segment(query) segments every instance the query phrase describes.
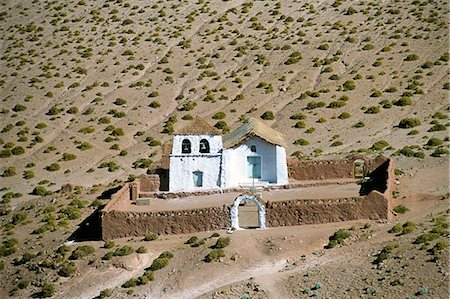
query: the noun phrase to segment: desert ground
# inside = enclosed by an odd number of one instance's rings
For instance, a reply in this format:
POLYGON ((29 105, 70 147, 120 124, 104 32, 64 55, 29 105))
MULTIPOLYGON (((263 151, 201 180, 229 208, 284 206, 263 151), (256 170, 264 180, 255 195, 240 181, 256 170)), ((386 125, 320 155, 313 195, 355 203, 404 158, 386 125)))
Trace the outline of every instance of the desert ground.
MULTIPOLYGON (((0 281, 0 298, 52 297, 57 298, 313 298, 449 298, 448 214, 449 202, 448 118, 449 106, 449 6, 447 1, 405 1, 293 0, 289 1, 197 0, 144 1, 104 0, 50 1, 0 0, 0 281), (198 232, 196 247, 184 243, 193 235, 135 237, 105 242, 94 237, 69 243, 80 223, 90 222, 89 217, 108 200, 111 191, 139 175, 161 157, 161 145, 197 115, 226 133, 253 115, 286 135, 288 154, 301 159, 319 159, 356 154, 385 154, 394 157, 398 182, 395 204, 407 207, 385 222, 358 221, 257 230, 198 232), (225 256, 209 263, 204 260, 218 240, 229 237, 230 243, 223 249, 225 256), (325 249, 330 237, 341 228, 350 236, 333 248, 325 249), (148 271, 163 252, 164 268, 148 271), (59 191, 67 182, 76 187, 59 191)), ((96 225, 91 222, 91 233, 95 237, 96 225)))
POLYGON ((161 144, 171 140, 171 134, 187 124, 195 116, 200 116, 224 132, 235 128, 249 116, 261 118, 286 136, 288 154, 303 158, 317 158, 336 154, 381 152, 415 157, 448 155, 448 3, 444 1, 289 1, 106 1, 67 1, 17 1, 0 2, 0 67, 1 71, 0 158, 1 190, 27 196, 38 186, 51 193, 67 183, 86 186, 131 178, 142 173, 161 156, 161 144))

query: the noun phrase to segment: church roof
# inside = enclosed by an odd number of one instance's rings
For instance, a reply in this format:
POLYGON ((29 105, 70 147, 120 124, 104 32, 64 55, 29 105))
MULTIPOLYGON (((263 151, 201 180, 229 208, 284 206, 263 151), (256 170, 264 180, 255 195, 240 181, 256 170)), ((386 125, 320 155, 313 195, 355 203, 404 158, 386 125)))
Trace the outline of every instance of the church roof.
POLYGON ((222 137, 223 143, 224 148, 232 148, 243 143, 248 139, 252 137, 256 136, 266 141, 266 142, 284 147, 287 147, 287 145, 282 134, 273 129, 267 125, 262 121, 252 117, 239 127, 235 130, 227 134, 222 137))
POLYGON ((219 135, 222 133, 218 129, 210 125, 207 121, 202 118, 197 116, 187 125, 179 130, 174 134, 179 135, 219 135))

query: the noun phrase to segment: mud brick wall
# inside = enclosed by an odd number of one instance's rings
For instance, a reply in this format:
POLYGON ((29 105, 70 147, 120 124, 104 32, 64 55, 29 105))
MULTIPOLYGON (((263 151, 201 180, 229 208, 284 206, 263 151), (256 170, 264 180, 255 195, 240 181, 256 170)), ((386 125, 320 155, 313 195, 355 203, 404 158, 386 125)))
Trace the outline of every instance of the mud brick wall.
POLYGON ((375 191, 367 196, 345 198, 333 199, 322 199, 296 200, 268 203, 266 209, 266 227, 289 226, 307 224, 313 224, 344 221, 360 219, 369 219, 374 220, 383 219, 387 219, 388 215, 388 204, 386 198, 380 193, 375 191))
POLYGON ((109 203, 103 208, 102 212, 107 212, 115 209, 121 202, 130 200, 131 196, 130 186, 127 182, 122 188, 111 196, 111 199, 109 203))
POLYGON ((318 180, 331 179, 354 178, 354 168, 353 163, 354 159, 347 159, 325 160, 302 160, 290 158, 288 161, 288 175, 290 179, 301 180, 318 180))
POLYGON ((142 192, 155 192, 160 190, 160 180, 159 175, 155 174, 144 174, 139 177, 139 182, 140 186, 139 191, 142 192))
POLYGON ((150 233, 165 234, 182 234, 213 230, 225 229, 231 227, 229 207, 219 207, 177 211, 153 212, 135 212, 117 211, 113 210, 108 212, 102 211, 101 219, 102 235, 102 239, 105 240, 130 236, 143 236, 150 233))

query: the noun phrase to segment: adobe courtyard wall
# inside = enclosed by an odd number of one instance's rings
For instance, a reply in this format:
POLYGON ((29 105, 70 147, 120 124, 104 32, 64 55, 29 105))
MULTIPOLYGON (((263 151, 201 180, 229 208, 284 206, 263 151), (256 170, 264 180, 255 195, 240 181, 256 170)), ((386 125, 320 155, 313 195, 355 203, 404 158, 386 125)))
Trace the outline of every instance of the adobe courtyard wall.
MULTIPOLYGON (((366 193, 359 196, 344 198, 287 200, 266 203, 266 227, 289 226, 294 225, 313 224, 361 219, 380 220, 391 218, 392 202, 392 193, 395 189, 394 165, 392 159, 381 156, 374 159, 365 159, 368 173, 374 177, 374 181, 370 182, 366 193)), ((175 211, 153 212, 131 212, 119 208, 124 202, 128 203, 139 195, 134 193, 141 188, 138 183, 127 183, 111 197, 111 201, 101 210, 101 224, 102 236, 103 240, 132 236, 143 236, 150 233, 165 234, 180 234, 223 229, 228 229, 231 225, 230 211, 231 206, 175 211)), ((317 170, 310 180, 316 180, 318 175, 329 172, 327 179, 337 175, 346 175, 351 176, 348 171, 354 171, 347 167, 340 171, 336 165, 342 165, 342 161, 335 163, 327 163, 314 161, 306 163, 303 160, 297 169, 304 169, 308 164, 313 170, 317 170)), ((353 170, 353 159, 347 159, 346 163, 351 165, 353 170)))

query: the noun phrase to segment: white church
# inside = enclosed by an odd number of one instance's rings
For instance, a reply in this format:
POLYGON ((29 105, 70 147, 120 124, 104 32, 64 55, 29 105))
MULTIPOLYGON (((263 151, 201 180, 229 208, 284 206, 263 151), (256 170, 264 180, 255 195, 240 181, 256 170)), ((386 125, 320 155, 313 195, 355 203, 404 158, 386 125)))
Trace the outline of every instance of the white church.
POLYGON ((283 185, 288 183, 288 174, 285 148, 286 144, 282 135, 256 118, 251 118, 235 130, 227 134, 223 135, 215 128, 201 118, 197 117, 188 125, 174 134, 171 152, 169 156, 169 192, 196 191, 237 187, 244 187, 270 184, 275 185, 283 185))

